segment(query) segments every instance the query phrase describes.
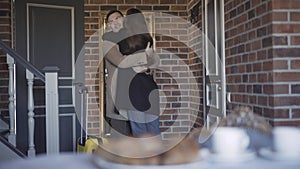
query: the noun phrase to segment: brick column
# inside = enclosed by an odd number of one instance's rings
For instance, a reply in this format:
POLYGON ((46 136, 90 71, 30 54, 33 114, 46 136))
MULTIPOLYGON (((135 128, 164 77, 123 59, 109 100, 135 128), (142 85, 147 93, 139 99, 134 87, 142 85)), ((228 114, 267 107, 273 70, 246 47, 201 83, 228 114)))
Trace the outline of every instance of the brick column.
POLYGON ((229 108, 239 105, 246 105, 252 107, 255 112, 263 116, 274 125, 289 125, 300 126, 300 95, 299 97, 300 90, 299 83, 300 75, 299 71, 300 67, 300 62, 299 58, 300 52, 300 29, 299 14, 300 5, 298 1, 292 0, 264 0, 266 1, 251 0, 241 1, 238 3, 234 0, 225 0, 225 7, 226 55, 226 73, 228 85, 232 93, 232 103, 229 108))
MULTIPOLYGON (((8 96, 8 77, 8 66, 6 62, 6 54, 0 47, 0 115, 4 116, 8 116, 8 103, 9 101, 8 96)), ((9 45, 11 45, 11 24, 12 26, 11 19, 11 0, 1 0, 0 3, 0 39, 9 45)))
MULTIPOLYGON (((263 45, 268 46, 273 45, 272 50, 269 51, 269 55, 273 60, 272 67, 274 72, 270 73, 270 78, 273 82, 273 96, 269 97, 269 103, 273 108, 265 113, 267 116, 274 119, 273 125, 285 125, 300 126, 300 62, 300 18, 300 3, 296 0, 288 0, 284 1, 276 0, 272 0, 272 15, 271 15, 273 22, 272 29, 273 37, 268 39, 263 39, 263 45)), ((263 90, 268 88, 264 87, 263 90)))

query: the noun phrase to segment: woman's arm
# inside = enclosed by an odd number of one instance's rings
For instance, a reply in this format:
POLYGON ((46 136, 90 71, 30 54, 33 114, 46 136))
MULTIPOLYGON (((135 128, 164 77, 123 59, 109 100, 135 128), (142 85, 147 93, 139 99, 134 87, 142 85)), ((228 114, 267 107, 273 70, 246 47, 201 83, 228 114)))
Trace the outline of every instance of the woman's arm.
POLYGON ((126 56, 127 55, 123 56, 122 54, 119 50, 118 45, 112 42, 108 41, 103 41, 103 54, 105 58, 106 59, 111 63, 117 67, 122 68, 126 68, 138 66, 143 66, 147 65, 147 57, 145 53, 138 53, 126 56))

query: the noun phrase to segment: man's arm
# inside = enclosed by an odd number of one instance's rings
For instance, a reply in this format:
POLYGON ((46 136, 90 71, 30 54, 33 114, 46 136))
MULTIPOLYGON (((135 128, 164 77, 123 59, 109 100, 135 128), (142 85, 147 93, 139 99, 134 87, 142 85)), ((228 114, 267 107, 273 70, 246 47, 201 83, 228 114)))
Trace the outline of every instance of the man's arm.
POLYGON ((117 67, 124 68, 126 68, 138 66, 143 66, 147 65, 147 57, 145 53, 139 53, 126 56, 123 56, 121 52, 119 50, 118 45, 112 42, 108 41, 103 41, 103 53, 105 58, 111 63, 117 67))

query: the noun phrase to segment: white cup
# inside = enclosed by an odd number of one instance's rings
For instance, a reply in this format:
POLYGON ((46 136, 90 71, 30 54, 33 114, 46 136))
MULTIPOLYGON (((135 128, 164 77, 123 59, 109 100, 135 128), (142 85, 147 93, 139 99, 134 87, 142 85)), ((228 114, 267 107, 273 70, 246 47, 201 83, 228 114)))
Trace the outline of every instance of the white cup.
POLYGON ((248 147, 250 143, 250 139, 245 130, 240 128, 234 127, 218 127, 213 135, 213 141, 212 148, 213 152, 219 155, 219 156, 223 156, 227 158, 230 158, 238 156, 246 152, 248 147))
POLYGON ((283 126, 273 127, 273 149, 274 151, 283 155, 289 155, 293 156, 297 155, 300 156, 300 128, 295 127, 283 126))

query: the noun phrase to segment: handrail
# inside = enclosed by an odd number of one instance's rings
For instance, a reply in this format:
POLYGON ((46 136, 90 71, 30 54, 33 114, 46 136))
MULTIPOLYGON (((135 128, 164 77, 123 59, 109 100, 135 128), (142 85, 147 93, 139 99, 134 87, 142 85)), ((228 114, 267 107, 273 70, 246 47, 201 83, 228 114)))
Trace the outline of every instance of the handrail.
POLYGON ((1 38, 0 41, 0 47, 7 53, 12 57, 19 63, 31 72, 37 77, 44 82, 45 82, 45 75, 38 70, 35 66, 26 60, 22 57, 14 50, 3 42, 1 38))

